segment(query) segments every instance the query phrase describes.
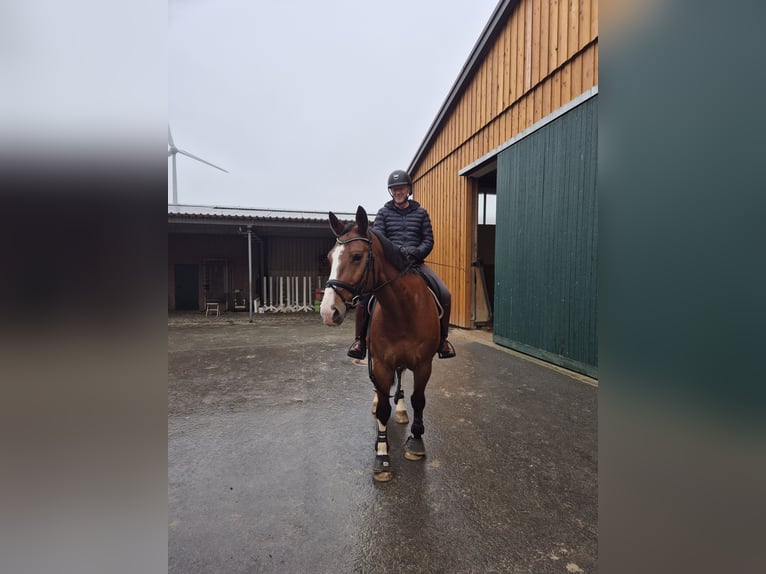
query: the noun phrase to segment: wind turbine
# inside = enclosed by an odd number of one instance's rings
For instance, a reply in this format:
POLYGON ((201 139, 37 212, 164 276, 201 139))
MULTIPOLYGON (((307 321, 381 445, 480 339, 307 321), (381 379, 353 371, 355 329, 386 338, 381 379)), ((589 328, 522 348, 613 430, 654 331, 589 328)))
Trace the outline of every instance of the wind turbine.
POLYGON ((174 143, 169 124, 168 127, 168 140, 169 146, 168 157, 172 157, 172 174, 173 196, 173 204, 178 204, 177 181, 176 155, 179 153, 227 173, 228 171, 196 156, 182 149, 177 148, 174 143))

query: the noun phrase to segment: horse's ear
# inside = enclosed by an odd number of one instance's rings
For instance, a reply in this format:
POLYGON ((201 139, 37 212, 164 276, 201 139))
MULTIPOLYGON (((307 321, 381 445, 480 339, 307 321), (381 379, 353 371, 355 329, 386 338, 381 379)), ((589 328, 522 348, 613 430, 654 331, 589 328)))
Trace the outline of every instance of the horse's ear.
POLYGON ((356 222, 360 235, 366 235, 368 227, 368 217, 366 212, 363 207, 359 204, 356 214, 356 222))
POLYGON ((344 226, 338 219, 334 213, 330 211, 328 214, 329 216, 329 221, 331 229, 336 237, 342 235, 343 230, 344 226))

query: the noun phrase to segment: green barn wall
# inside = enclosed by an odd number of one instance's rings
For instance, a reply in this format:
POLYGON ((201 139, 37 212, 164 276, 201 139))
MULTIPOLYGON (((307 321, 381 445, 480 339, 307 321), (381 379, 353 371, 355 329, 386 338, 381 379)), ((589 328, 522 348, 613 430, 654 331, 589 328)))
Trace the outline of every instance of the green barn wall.
POLYGON ((495 291, 494 298, 494 342, 592 376, 597 376, 597 199, 596 186, 597 164, 597 96, 595 96, 501 152, 498 157, 495 291))

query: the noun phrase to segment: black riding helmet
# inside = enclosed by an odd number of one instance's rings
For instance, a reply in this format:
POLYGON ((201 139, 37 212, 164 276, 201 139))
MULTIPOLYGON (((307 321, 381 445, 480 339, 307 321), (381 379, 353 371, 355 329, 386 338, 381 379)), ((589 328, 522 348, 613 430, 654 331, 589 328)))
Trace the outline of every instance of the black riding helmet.
POLYGON ((389 188, 402 185, 409 185, 410 187, 408 197, 412 196, 412 182, 410 176, 403 170, 395 170, 388 176, 388 183, 389 193, 391 193, 389 188))

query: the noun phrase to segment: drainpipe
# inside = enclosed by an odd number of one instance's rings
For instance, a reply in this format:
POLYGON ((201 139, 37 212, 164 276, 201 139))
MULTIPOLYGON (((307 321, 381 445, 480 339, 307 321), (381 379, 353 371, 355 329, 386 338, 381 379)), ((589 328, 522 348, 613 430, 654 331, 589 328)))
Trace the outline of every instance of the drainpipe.
MULTIPOLYGON (((260 239, 259 244, 259 280, 263 286, 265 274, 265 248, 264 241, 260 239)), ((261 294, 262 297, 261 302, 262 305, 266 305, 265 300, 266 295, 264 286, 263 292, 261 294)))
POLYGON ((253 323, 253 300, 252 277, 252 226, 248 224, 247 229, 248 253, 248 281, 249 297, 248 301, 249 315, 249 322, 253 323))

